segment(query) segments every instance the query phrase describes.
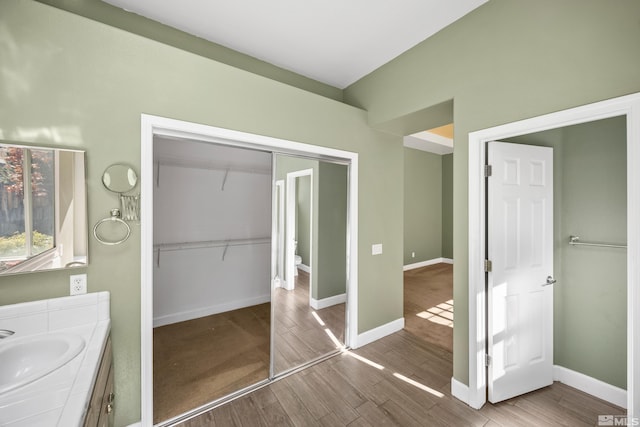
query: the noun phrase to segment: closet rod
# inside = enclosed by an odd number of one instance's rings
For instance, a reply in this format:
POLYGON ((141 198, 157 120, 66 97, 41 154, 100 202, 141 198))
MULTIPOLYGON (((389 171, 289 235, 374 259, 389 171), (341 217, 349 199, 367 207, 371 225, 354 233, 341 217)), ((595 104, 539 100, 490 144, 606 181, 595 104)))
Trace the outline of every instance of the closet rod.
POLYGON ((164 243, 154 244, 154 249, 159 249, 163 251, 171 251, 193 249, 213 248, 218 247, 241 246, 249 245, 270 244, 272 239, 269 237, 262 237, 264 238, 244 239, 212 240, 206 241, 171 243, 164 243))
POLYGON ((589 242, 581 242, 579 236, 575 236, 571 235, 569 240, 569 244, 575 246, 587 246, 602 247, 617 248, 621 248, 626 249, 628 245, 612 244, 601 243, 589 242))
POLYGON ((156 161, 158 165, 170 166, 187 168, 208 170, 227 171, 255 174, 271 175, 271 169, 266 169, 236 166, 232 166, 213 163, 211 162, 181 161, 173 159, 157 158, 156 161))

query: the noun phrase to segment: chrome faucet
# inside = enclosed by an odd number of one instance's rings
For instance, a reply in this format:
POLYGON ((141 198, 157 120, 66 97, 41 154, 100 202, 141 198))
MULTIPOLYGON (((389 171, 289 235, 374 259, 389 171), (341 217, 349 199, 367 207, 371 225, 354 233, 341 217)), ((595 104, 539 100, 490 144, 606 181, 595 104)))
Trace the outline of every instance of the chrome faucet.
POLYGON ((0 339, 3 339, 8 337, 14 334, 15 332, 10 330, 2 329, 0 329, 0 339))

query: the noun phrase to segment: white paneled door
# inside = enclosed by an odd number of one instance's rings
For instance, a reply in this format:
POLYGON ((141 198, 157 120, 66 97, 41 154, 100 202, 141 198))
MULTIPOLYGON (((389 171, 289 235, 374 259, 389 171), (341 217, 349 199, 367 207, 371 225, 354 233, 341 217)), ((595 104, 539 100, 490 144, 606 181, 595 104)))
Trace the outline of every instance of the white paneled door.
POLYGON ((492 169, 487 186, 488 202, 488 257, 492 264, 488 276, 488 400, 494 403, 549 385, 553 382, 553 252, 553 148, 500 142, 488 142, 488 160, 492 169))

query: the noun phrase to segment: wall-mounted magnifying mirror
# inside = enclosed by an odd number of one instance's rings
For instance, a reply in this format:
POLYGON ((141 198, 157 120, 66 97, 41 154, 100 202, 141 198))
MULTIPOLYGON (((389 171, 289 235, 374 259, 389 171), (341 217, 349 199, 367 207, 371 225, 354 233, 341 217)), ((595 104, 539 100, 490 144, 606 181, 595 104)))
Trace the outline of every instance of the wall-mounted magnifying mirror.
POLYGON ((117 245, 126 241, 130 235, 131 229, 126 221, 139 221, 139 195, 127 194, 123 194, 131 191, 136 187, 138 179, 137 173, 131 166, 121 163, 117 163, 107 167, 102 176, 102 181, 106 189, 119 194, 120 208, 112 209, 110 216, 104 218, 95 224, 93 230, 93 234, 97 241, 106 245, 117 245), (113 228, 113 226, 119 227, 120 231, 115 233, 121 237, 108 237, 105 233, 107 228, 113 228))
POLYGON ((85 155, 84 151, 6 144, 0 145, 0 275, 83 266, 88 262, 88 233, 86 208, 85 155))
POLYGON ((125 193, 135 188, 138 178, 134 169, 126 164, 113 164, 104 171, 102 179, 104 186, 110 191, 118 193, 125 193))

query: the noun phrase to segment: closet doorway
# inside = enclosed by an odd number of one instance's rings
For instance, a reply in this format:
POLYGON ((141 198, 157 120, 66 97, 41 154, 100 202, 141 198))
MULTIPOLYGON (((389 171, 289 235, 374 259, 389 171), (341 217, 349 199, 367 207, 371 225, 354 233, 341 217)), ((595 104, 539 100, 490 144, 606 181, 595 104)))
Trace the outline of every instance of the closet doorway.
POLYGON ((142 172, 144 201, 142 220, 142 424, 169 425, 189 418, 263 385, 281 376, 339 352, 350 345, 356 326, 355 298, 346 298, 357 293, 356 270, 348 267, 355 258, 357 198, 357 155, 350 153, 143 115, 143 153, 142 172), (298 270, 290 290, 281 278, 290 263, 284 256, 284 241, 299 239, 280 218, 280 212, 287 203, 286 174, 312 168, 313 178, 307 186, 308 211, 313 221, 308 224, 309 258, 305 263, 314 269, 298 270))
POLYGON ((168 420, 236 391, 268 379, 270 370, 271 182, 272 153, 197 141, 157 137, 154 143, 154 249, 156 260, 153 273, 154 423, 168 420))
MULTIPOLYGON (((486 401, 487 379, 484 374, 486 343, 486 300, 489 293, 486 289, 483 261, 487 259, 486 210, 486 189, 481 176, 486 157, 487 142, 505 140, 547 145, 555 141, 560 141, 556 155, 570 162, 562 167, 560 194, 561 212, 555 212, 555 222, 560 225, 560 235, 555 235, 554 256, 560 254, 561 268, 558 283, 554 285, 554 295, 565 305, 559 313, 558 324, 571 335, 565 340, 556 338, 554 356, 562 355, 562 348, 571 345, 575 349, 561 363, 574 365, 569 367, 554 365, 553 378, 588 392, 626 407, 629 418, 637 417, 638 410, 637 345, 636 333, 638 322, 636 307, 638 303, 638 270, 633 266, 637 259, 638 225, 637 176, 639 157, 638 109, 640 97, 636 94, 600 102, 471 133, 469 139, 469 323, 470 342, 469 387, 465 397, 460 394, 461 389, 454 379, 452 385, 453 395, 464 400, 474 408, 480 408, 486 401), (609 316, 615 313, 618 326, 609 331, 604 330, 614 324, 609 318, 604 322, 591 315, 588 322, 571 320, 581 313, 609 316), (589 341, 597 343, 598 352, 575 348, 589 341), (614 375, 601 373, 603 367, 609 370, 614 367, 619 384, 614 388, 614 375), (615 134, 622 134, 618 149, 613 150, 611 137, 615 134), (580 145, 577 151, 564 143, 573 139, 580 145), (598 149, 603 150, 598 159, 589 159, 598 149), (552 139, 546 141, 534 141, 544 134, 552 139), (602 208, 614 209, 614 213, 600 213, 602 208), (617 361, 611 357, 609 349, 615 349, 617 361), (595 364, 585 363, 585 356, 591 357, 595 364), (613 177, 618 177, 618 184, 608 184, 613 177), (580 183, 576 190, 568 190, 573 183, 580 183), (606 336, 605 344, 598 340, 598 335, 606 336), (591 244, 582 247, 575 244, 584 241, 591 244), (590 299, 591 308, 583 302, 585 298, 590 299), (603 196, 598 200, 592 197, 599 192, 603 196), (610 129, 599 135, 598 128, 610 129), (616 164, 605 166, 603 159, 616 164), (594 145, 588 145, 590 138, 595 138, 594 145), (609 303, 611 297, 618 298, 617 302, 609 303), (596 191, 591 191, 593 179, 596 191), (625 239, 628 250, 624 254, 625 239), (608 344, 614 337, 616 344, 608 344)), ((500 339, 513 341, 503 328, 500 339)))

